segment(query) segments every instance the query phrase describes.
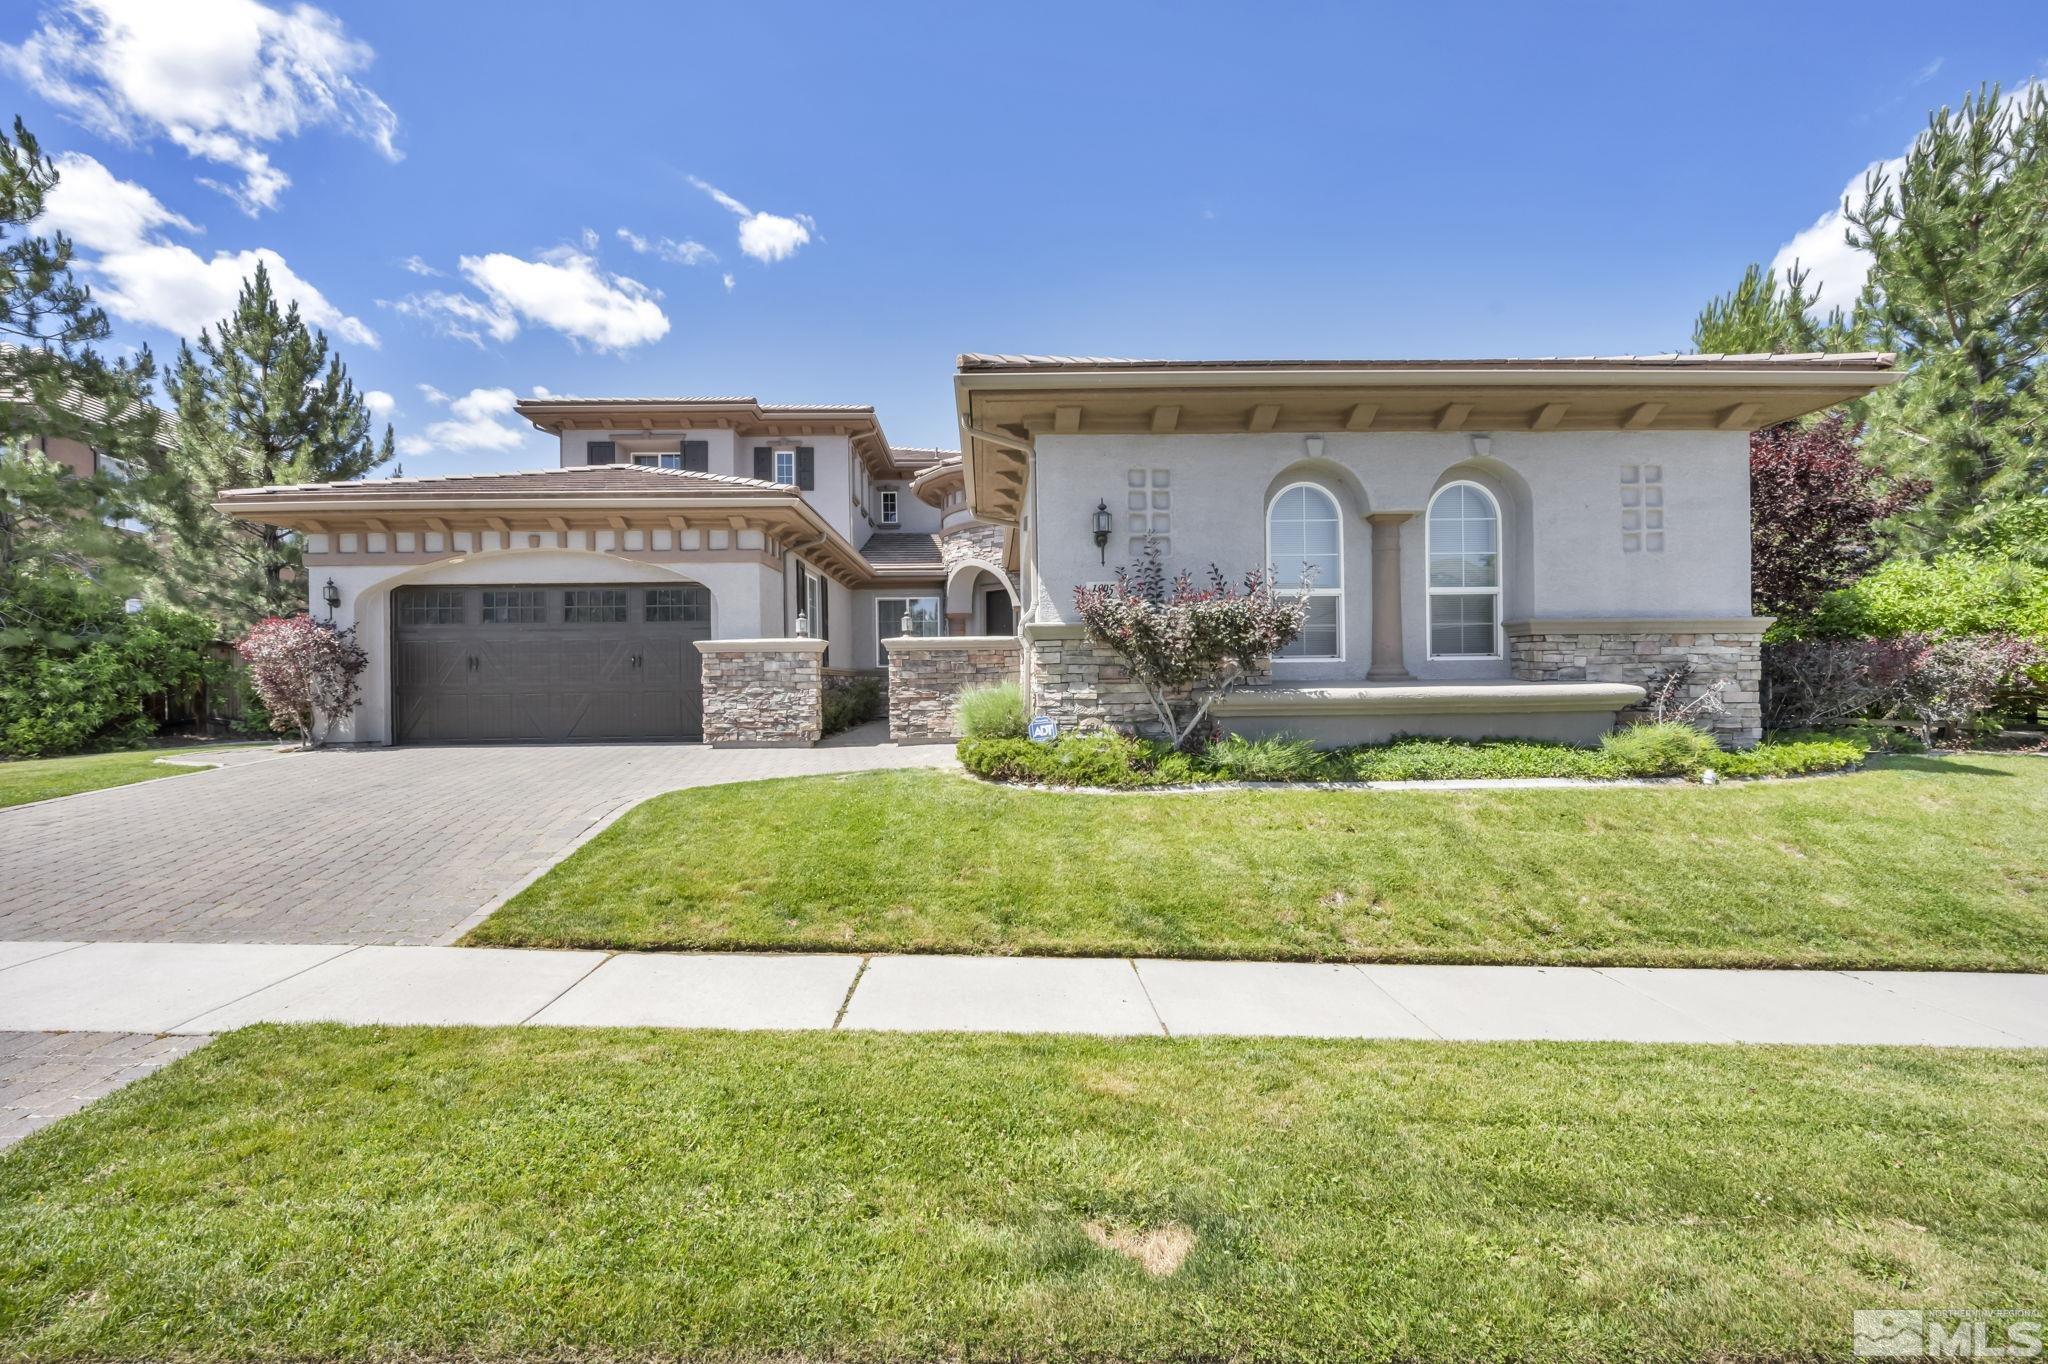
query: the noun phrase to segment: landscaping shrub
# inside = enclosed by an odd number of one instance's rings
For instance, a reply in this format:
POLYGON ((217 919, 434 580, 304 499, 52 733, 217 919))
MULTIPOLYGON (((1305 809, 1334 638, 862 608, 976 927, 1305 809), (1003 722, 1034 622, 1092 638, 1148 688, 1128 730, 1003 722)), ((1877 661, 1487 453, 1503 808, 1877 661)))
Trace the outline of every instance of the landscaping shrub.
POLYGON ((209 619, 173 608, 151 605, 135 615, 126 614, 122 600, 83 579, 68 582, 50 579, 20 590, 14 608, 34 614, 44 628, 20 638, 0 641, 0 753, 28 757, 133 745, 152 737, 157 727, 147 708, 162 694, 187 695, 220 670, 206 655, 216 629, 209 619))
POLYGON ((317 717, 327 717, 328 723, 353 711, 359 699, 359 678, 367 666, 367 656, 354 640, 354 628, 343 629, 303 616, 271 617, 258 621, 236 647, 248 667, 251 683, 261 698, 274 730, 281 733, 296 728, 303 743, 311 744, 317 717))
POLYGON ((1941 636, 1910 634, 1886 639, 1812 640, 1770 645, 1764 651, 1765 722, 1774 729, 1822 728, 1858 720, 1899 718, 1912 723, 1926 744, 1940 734, 1957 739, 2004 707, 2025 708, 2048 667, 2048 650, 2034 640, 2012 635, 1941 636))
POLYGON ((883 708, 884 690, 880 680, 872 675, 863 674, 826 687, 821 698, 822 733, 828 736, 880 717, 883 708))
POLYGON ((987 739, 1022 739, 1026 735, 1029 717, 1019 685, 1013 681, 962 689, 956 701, 956 714, 961 735, 966 738, 987 739))
POLYGON ((1269 782, 1311 781, 1325 778, 1326 757, 1307 740, 1270 737, 1256 740, 1230 735, 1208 745, 1191 768, 1205 771, 1215 780, 1269 782))
POLYGON ((1600 751, 1614 766, 1616 775, 1637 778, 1697 775, 1723 753, 1711 736, 1689 725, 1673 722, 1633 725, 1602 737, 1600 751))
POLYGON ((2048 568, 2016 557, 1990 553, 1956 552, 1925 561, 1909 557, 1894 559, 1853 584, 1823 596, 1807 635, 1819 638, 1885 638, 1909 635, 1939 636, 2009 634, 2048 640, 2048 568))
POLYGON ((1155 766, 1169 749, 1110 734, 1065 736, 1050 744, 1015 738, 962 739, 956 749, 967 771, 997 781, 1069 786, 1134 787, 1162 784, 1155 766))
POLYGON ((1124 788, 1180 786, 1233 781, 1381 781, 1567 778, 1594 780, 1658 777, 1695 777, 1709 769, 1730 778, 1787 776, 1855 767, 1871 749, 1887 745, 1887 731, 1785 735, 1743 752, 1724 752, 1710 737, 1688 726, 1649 724, 1612 735, 1599 749, 1531 740, 1398 739, 1390 743, 1317 751, 1304 740, 1226 738, 1193 755, 1162 744, 1110 735, 1069 736, 1049 745, 1014 739, 963 739, 957 751, 966 770, 991 780, 1049 785, 1124 788))

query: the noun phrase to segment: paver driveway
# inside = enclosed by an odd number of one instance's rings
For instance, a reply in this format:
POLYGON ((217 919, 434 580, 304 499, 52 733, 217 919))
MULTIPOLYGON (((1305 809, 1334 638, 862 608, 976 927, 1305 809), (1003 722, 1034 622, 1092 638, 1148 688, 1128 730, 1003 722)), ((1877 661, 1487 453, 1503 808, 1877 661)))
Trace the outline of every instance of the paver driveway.
POLYGON ((0 942, 36 939, 364 944, 434 942, 564 854, 596 823, 626 806, 669 789, 769 777, 951 762, 950 748, 859 745, 797 750, 711 750, 700 745, 628 744, 343 750, 268 756, 212 771, 101 791, 0 813, 0 942))

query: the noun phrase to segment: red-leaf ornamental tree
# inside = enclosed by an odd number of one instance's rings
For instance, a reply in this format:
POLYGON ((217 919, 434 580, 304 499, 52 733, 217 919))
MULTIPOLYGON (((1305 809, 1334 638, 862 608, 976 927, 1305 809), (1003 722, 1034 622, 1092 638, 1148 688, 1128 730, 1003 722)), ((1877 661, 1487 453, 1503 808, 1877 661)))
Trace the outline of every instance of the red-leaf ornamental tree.
POLYGON ((1806 428, 1790 423, 1756 431, 1750 441, 1753 606, 1757 613, 1798 619, 1813 611, 1823 593, 1846 585, 1876 567, 1881 560, 1875 523, 1896 513, 1924 490, 1921 486, 1898 483, 1863 461, 1857 447, 1857 431, 1844 414, 1835 411, 1806 428))
POLYGON ((236 647, 249 669, 252 684, 268 710, 273 728, 283 733, 287 724, 297 729, 302 742, 311 746, 317 717, 326 716, 328 723, 353 711, 359 700, 358 680, 368 664, 365 652, 354 642, 354 629, 342 629, 303 616, 269 617, 258 621, 236 647))
POLYGON ((1198 738, 1210 707, 1258 669, 1263 660, 1298 637, 1308 610, 1305 596, 1276 594, 1270 569, 1247 573, 1236 587, 1212 564, 1207 588, 1197 588, 1186 570, 1167 580, 1156 543, 1148 538, 1135 576, 1120 567, 1112 584, 1077 586, 1074 603, 1089 637, 1121 658, 1150 700, 1167 740, 1181 748, 1198 738))

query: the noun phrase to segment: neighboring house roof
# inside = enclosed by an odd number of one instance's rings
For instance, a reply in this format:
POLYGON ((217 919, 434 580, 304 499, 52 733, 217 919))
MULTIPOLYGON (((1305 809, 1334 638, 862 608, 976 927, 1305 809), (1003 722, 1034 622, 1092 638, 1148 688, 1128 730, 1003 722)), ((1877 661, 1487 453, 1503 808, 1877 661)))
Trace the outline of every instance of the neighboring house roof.
POLYGON ((1734 371, 1791 369, 1889 371, 1897 356, 1887 352, 1812 352, 1796 353, 1614 355, 1609 356, 1449 359, 1247 360, 1181 360, 962 353, 957 360, 961 371, 1283 371, 1287 370, 1391 372, 1485 370, 1558 371, 1593 370, 1689 370, 1734 371))
POLYGON ((844 434, 876 478, 906 477, 925 462, 925 452, 902 446, 909 459, 898 459, 869 404, 767 404, 749 395, 710 396, 575 398, 551 396, 520 399, 514 409, 541 431, 557 435, 570 430, 637 432, 658 429, 732 429, 737 435, 794 438, 818 434, 844 434))
POLYGON ((936 535, 928 533, 898 532, 884 532, 871 535, 862 548, 863 555, 875 568, 885 570, 915 570, 938 572, 943 570, 944 563, 936 535))
POLYGON ((930 447, 892 446, 891 450, 896 463, 903 466, 930 466, 940 464, 948 460, 958 461, 960 451, 930 447))
POLYGON ((964 469, 961 457, 953 452, 950 457, 920 472, 910 483, 911 493, 933 507, 941 506, 945 495, 964 484, 964 469))
MULTIPOLYGON (((109 409, 104 400, 88 395, 74 384, 67 384, 59 400, 64 409, 88 424, 99 424, 109 420, 109 409)), ((173 413, 152 404, 136 403, 123 410, 123 417, 131 417, 145 410, 153 410, 156 414, 155 443, 162 449, 173 449, 175 443, 176 419, 173 413)), ((0 384, 0 402, 31 406, 31 396, 15 385, 0 384)), ((0 343, 0 351, 18 349, 11 343, 0 343)))
POLYGON ((1748 431, 1770 426, 1863 396, 1900 378, 1889 352, 1378 360, 1165 360, 968 353, 960 356, 955 381, 956 409, 969 438, 964 456, 969 506, 983 520, 1013 525, 1020 515, 1030 453, 1040 436, 1419 432, 1501 434, 1523 431, 1748 431))
POLYGON ((795 488, 751 478, 632 465, 598 465, 499 473, 356 480, 352 482, 314 483, 225 490, 219 495, 224 502, 274 500, 275 494, 295 494, 339 500, 436 498, 464 500, 499 498, 566 497, 705 494, 714 495, 736 491, 795 497, 795 488))

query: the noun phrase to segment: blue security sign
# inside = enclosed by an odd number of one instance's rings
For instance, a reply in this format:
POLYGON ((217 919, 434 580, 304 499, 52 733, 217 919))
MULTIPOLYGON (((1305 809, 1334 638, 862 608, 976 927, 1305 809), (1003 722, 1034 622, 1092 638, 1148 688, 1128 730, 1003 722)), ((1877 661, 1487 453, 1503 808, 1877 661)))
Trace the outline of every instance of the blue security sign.
POLYGON ((1042 715, 1032 718, 1027 727, 1027 735, 1031 740, 1041 743, 1053 743, 1058 737, 1058 723, 1054 718, 1042 715))

